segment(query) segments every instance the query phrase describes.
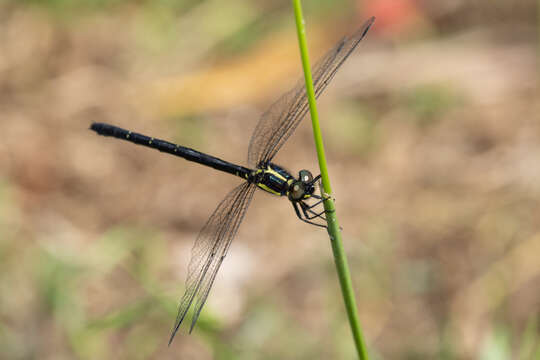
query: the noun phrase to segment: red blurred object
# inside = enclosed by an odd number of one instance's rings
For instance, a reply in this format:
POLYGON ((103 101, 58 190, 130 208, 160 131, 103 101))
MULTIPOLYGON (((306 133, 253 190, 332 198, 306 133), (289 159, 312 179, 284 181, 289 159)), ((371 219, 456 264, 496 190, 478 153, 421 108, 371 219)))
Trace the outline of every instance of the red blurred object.
POLYGON ((409 32, 425 21, 421 10, 415 0, 371 0, 369 1, 359 1, 359 5, 365 15, 374 16, 377 18, 376 24, 374 30, 385 35, 397 35, 409 32))

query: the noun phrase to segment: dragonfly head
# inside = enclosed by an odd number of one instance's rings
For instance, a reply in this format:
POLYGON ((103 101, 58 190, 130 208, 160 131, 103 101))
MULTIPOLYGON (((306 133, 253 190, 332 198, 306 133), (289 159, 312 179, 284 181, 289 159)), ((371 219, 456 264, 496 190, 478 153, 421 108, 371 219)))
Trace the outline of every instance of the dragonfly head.
POLYGON ((296 179, 291 183, 289 187, 288 196, 289 200, 294 201, 300 201, 309 198, 314 193, 315 189, 314 181, 313 180, 313 176, 311 172, 307 170, 300 170, 299 172, 298 179, 296 179))

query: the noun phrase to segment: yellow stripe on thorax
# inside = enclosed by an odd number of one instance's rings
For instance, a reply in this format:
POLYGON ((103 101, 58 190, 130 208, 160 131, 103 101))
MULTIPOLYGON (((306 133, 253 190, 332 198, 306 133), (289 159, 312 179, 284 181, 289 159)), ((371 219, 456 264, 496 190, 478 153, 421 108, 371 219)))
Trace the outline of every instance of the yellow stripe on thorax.
MULTIPOLYGON (((274 170, 269 166, 264 170, 260 169, 258 169, 256 173, 258 174, 263 172, 268 173, 274 176, 283 181, 287 181, 287 180, 283 175, 278 172, 274 170)), ((270 188, 264 184, 262 183, 257 183, 256 185, 260 188, 266 191, 275 195, 282 196, 281 192, 278 192, 270 188)))
POLYGON ((284 181, 288 180, 282 175, 278 172, 274 170, 268 166, 265 172, 269 173, 275 176, 281 180, 284 181))
POLYGON ((269 188, 265 185, 261 183, 257 183, 257 186, 262 189, 270 193, 280 196, 282 194, 279 192, 277 192, 269 188))

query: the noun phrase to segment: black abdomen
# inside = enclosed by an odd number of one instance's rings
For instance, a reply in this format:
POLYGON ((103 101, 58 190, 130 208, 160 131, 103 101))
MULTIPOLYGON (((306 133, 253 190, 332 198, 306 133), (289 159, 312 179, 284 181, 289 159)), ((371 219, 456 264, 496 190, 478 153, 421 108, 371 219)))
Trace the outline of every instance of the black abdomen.
POLYGON ((113 137, 151 148, 183 158, 187 160, 199 163, 213 168, 222 171, 247 179, 252 170, 239 165, 234 164, 190 148, 174 144, 164 140, 158 139, 123 129, 113 125, 102 123, 93 123, 90 128, 100 135, 113 137))

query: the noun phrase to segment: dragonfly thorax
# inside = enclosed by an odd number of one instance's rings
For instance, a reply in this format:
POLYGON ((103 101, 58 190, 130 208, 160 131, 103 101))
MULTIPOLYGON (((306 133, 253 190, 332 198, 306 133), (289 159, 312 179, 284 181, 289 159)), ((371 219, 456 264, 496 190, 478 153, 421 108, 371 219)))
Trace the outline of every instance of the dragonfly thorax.
POLYGON ((287 196, 292 201, 299 201, 311 197, 315 189, 312 181, 314 176, 307 170, 300 170, 298 178, 296 178, 283 168, 275 164, 268 162, 259 165, 257 169, 252 171, 252 172, 248 178, 248 181, 255 184, 260 188, 265 191, 278 196, 287 196))

